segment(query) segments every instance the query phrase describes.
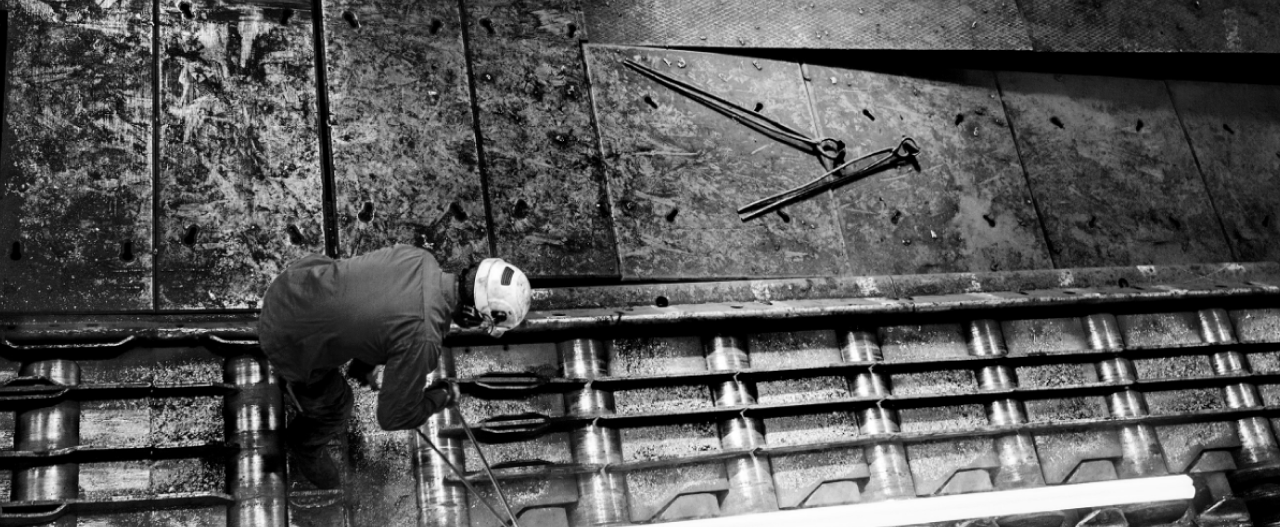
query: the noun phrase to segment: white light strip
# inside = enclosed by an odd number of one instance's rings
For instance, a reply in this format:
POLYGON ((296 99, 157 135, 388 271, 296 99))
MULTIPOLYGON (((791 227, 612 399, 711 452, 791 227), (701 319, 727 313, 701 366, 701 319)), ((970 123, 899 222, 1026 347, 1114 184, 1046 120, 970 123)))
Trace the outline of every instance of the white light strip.
POLYGON ((958 495, 782 511, 663 523, 663 527, 773 527, 786 526, 821 527, 893 527, 979 518, 992 518, 1010 515, 1177 500, 1190 500, 1196 494, 1191 478, 1185 475, 1132 479, 958 495))

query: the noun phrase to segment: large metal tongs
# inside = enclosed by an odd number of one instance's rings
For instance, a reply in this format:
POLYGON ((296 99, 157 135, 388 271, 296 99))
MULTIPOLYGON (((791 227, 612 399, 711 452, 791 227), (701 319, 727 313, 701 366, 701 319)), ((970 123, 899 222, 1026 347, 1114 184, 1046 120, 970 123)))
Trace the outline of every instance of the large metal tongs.
POLYGON ((879 150, 848 161, 839 165, 807 184, 757 201, 742 207, 737 211, 742 221, 747 221, 776 210, 794 202, 806 199, 827 190, 867 176, 877 171, 904 163, 915 164, 915 158, 920 152, 919 146, 914 139, 908 137, 901 140, 896 147, 879 150))
POLYGON ((730 118, 774 140, 810 154, 838 162, 843 156, 845 147, 844 142, 831 138, 815 138, 752 110, 745 108, 723 98, 680 80, 662 73, 632 60, 625 60, 624 65, 658 83, 704 106, 730 118))

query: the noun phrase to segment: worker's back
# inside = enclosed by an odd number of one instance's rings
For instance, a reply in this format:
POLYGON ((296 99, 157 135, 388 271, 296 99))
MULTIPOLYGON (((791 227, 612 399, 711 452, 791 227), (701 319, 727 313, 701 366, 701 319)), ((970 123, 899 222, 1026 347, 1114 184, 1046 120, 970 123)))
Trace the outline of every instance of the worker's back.
POLYGON ((280 375, 292 382, 307 384, 316 373, 337 368, 353 358, 372 365, 385 363, 389 353, 406 342, 429 342, 435 350, 447 331, 457 292, 453 276, 444 273, 429 252, 412 246, 398 245, 345 260, 334 260, 321 255, 312 255, 295 262, 272 283, 264 297, 259 327, 260 340, 280 375))

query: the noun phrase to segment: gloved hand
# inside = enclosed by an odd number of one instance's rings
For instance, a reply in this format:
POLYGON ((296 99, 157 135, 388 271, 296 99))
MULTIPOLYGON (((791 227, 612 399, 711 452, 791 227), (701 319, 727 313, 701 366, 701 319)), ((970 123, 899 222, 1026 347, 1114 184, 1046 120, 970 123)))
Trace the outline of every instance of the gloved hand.
POLYGON ((346 373, 347 377, 355 381, 362 386, 367 387, 376 392, 380 390, 376 373, 376 366, 365 363, 359 360, 353 360, 350 364, 346 373))
POLYGON ((456 403, 460 396, 460 392, 456 384, 443 380, 436 380, 428 385, 424 390, 426 397, 434 407, 431 413, 439 412, 447 407, 456 403))

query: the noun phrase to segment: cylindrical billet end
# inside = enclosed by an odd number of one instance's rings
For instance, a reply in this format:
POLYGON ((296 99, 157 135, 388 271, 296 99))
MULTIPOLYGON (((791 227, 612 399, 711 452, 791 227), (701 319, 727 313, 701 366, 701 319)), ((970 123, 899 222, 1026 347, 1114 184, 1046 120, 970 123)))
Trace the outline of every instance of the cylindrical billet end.
POLYGON ((1097 350, 1122 350, 1124 346, 1115 316, 1110 314, 1094 314, 1085 317, 1084 324, 1089 341, 1090 349, 1097 350))
POLYGON ((866 499, 872 501, 915 497, 914 484, 903 446, 897 443, 874 444, 866 448, 865 453, 869 465, 870 479, 863 493, 866 499))
POLYGON ((899 422, 896 410, 887 408, 877 407, 865 408, 858 411, 858 415, 860 423, 861 433, 871 435, 871 434, 896 433, 899 431, 899 422))
POLYGON ((1022 402, 1014 399, 1000 399, 987 404, 986 407, 988 420, 990 424, 1000 426, 1020 424, 1027 422, 1025 410, 1022 402))
POLYGON ((762 456, 745 456, 724 462, 729 478, 729 491, 721 507, 722 514, 729 515, 774 511, 778 509, 776 493, 767 458, 762 456))
POLYGON ((887 397, 890 393, 890 386, 886 376, 881 374, 880 373, 859 373, 854 376, 852 389, 855 395, 859 397, 887 397))
POLYGON ((1211 357, 1213 369, 1216 375, 1244 374, 1249 373, 1251 369, 1245 357, 1242 353, 1235 351, 1225 351, 1223 352, 1214 353, 1211 357))
POLYGON ((757 391, 754 383, 750 383, 739 381, 727 381, 713 386, 712 390, 716 406, 738 406, 755 404, 757 399, 757 391))
POLYGON ((1204 343, 1232 343, 1236 342, 1232 324, 1226 309, 1214 308, 1197 311, 1200 335, 1204 343))
MULTIPOLYGON (((435 527, 467 527, 470 522, 468 500, 465 489, 461 484, 449 483, 445 479, 452 473, 443 461, 419 435, 414 434, 415 457, 418 486, 419 524, 435 527)), ((439 448, 456 467, 464 467, 464 452, 461 439, 443 437, 430 433, 439 448)))
POLYGON ((593 464, 602 465, 622 462, 621 439, 619 429, 588 425, 573 431, 570 435, 573 448, 572 452, 574 461, 580 464, 593 464))
POLYGON ((883 357, 876 333, 871 330, 856 329, 839 332, 838 337, 842 360, 846 362, 864 362, 881 361, 883 357))
POLYGON ((265 381, 267 377, 265 369, 259 358, 251 355, 241 355, 226 359, 224 366, 224 382, 238 386, 254 385, 265 381))
POLYGON ((1068 513, 1061 511, 1046 512, 1031 514, 1016 515, 1001 517, 996 519, 996 523, 1001 527, 1061 527, 1068 524, 1068 513))
POLYGON ((1124 358, 1117 358, 1102 361, 1096 364, 1095 369, 1100 379, 1104 382, 1128 382, 1136 379, 1136 370, 1132 362, 1124 358))
POLYGON ((1147 415, 1149 411, 1142 393, 1131 390, 1123 390, 1109 394, 1106 398, 1108 409, 1112 417, 1123 418, 1141 417, 1147 415))
POLYGON ((54 465, 39 466, 15 471, 12 480, 11 498, 16 501, 32 501, 74 499, 78 497, 78 464, 60 464, 54 465))
POLYGON ((594 527, 625 524, 629 523, 626 479, 623 474, 603 473, 596 473, 578 476, 579 501, 570 511, 570 522, 573 527, 594 527))
POLYGON ((729 420, 718 422, 718 429, 721 439, 722 449, 750 449, 766 446, 765 433, 763 421, 757 418, 735 418, 729 420))
POLYGON ((1260 417, 1251 417, 1244 419, 1238 420, 1236 424, 1241 447, 1237 452, 1236 462, 1242 468, 1253 468, 1263 466, 1280 464, 1280 447, 1267 419, 1260 417))
POLYGON ((1017 378, 1011 367, 1000 365, 995 366, 985 366, 979 369, 978 374, 979 389, 983 391, 1000 390, 1011 389, 1017 387, 1017 378))
POLYGON ((747 349, 745 340, 735 336, 719 335, 706 340, 704 350, 707 368, 712 371, 733 371, 751 368, 750 358, 747 349))
POLYGON ((1151 477, 1167 475, 1168 471, 1158 437, 1151 425, 1140 424, 1122 426, 1119 430, 1119 434, 1122 458, 1116 465, 1117 474, 1122 478, 1151 477))
POLYGON ((29 451, 44 451, 71 447, 79 444, 80 426, 80 401, 64 401, 51 406, 19 412, 16 417, 14 436, 15 449, 29 451))
POLYGON ((1007 350, 999 322, 990 318, 966 322, 965 333, 969 354, 973 356, 1001 356, 1007 354, 1007 350))
POLYGON ((572 415, 583 416, 609 414, 615 413, 615 400, 613 392, 590 389, 568 393, 564 397, 566 412, 572 415))
POLYGON ((1005 436, 999 436, 994 439, 994 444, 1000 465, 992 479, 993 486, 998 490, 1004 490, 1044 486, 1045 482, 1033 440, 1030 434, 1013 434, 1005 436))
POLYGON ((601 341, 593 339, 575 339, 558 343, 557 348, 563 371, 564 377, 592 379, 608 375, 610 359, 608 347, 601 341))
POLYGON ((1258 407, 1263 405, 1261 398, 1255 386, 1248 384, 1241 383, 1224 386, 1224 394, 1228 407, 1233 409, 1258 407))
POLYGON ((288 525, 286 521, 287 502, 283 496, 273 497, 263 497, 239 499, 228 508, 228 527, 284 527, 288 525))
POLYGON ((77 385, 80 381, 80 368, 76 362, 62 359, 55 359, 26 363, 22 365, 20 375, 27 376, 44 377, 56 383, 64 385, 77 385))

